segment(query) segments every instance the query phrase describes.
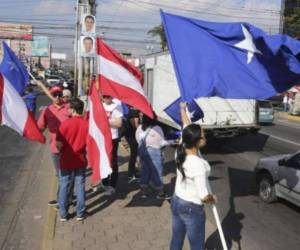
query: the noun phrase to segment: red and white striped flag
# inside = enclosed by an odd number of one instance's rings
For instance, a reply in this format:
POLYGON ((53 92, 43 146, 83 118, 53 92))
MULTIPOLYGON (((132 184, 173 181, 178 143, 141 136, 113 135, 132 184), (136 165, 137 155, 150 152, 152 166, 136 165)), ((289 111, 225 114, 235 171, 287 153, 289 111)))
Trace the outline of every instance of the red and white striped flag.
POLYGON ((139 110, 143 113, 152 118, 153 118, 153 112, 150 104, 145 95, 144 91, 142 87, 142 73, 135 67, 122 58, 119 54, 106 44, 99 38, 97 39, 98 69, 100 88, 103 95, 109 95, 116 98, 125 103, 139 110))
POLYGON ((89 97, 89 136, 87 142, 87 153, 89 165, 93 169, 92 180, 94 184, 105 178, 112 173, 111 165, 112 145, 112 137, 111 132, 106 113, 103 106, 96 88, 95 83, 93 83, 92 86, 91 93, 89 97))

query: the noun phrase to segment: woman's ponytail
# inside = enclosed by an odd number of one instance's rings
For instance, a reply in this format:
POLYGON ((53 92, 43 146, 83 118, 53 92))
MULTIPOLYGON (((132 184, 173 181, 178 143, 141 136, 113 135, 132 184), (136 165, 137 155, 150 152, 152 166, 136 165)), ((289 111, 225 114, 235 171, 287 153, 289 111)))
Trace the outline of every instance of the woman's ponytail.
POLYGON ((183 181, 186 177, 183 167, 183 164, 186 158, 186 155, 184 143, 181 143, 178 147, 176 153, 176 166, 178 170, 179 170, 183 177, 183 181))
POLYGON ((178 147, 176 153, 176 165, 177 169, 181 172, 184 181, 186 177, 183 167, 183 163, 185 162, 187 154, 186 153, 186 149, 190 149, 198 146, 199 141, 202 137, 201 138, 202 134, 201 126, 198 124, 191 124, 189 125, 183 129, 182 136, 182 142, 178 147))

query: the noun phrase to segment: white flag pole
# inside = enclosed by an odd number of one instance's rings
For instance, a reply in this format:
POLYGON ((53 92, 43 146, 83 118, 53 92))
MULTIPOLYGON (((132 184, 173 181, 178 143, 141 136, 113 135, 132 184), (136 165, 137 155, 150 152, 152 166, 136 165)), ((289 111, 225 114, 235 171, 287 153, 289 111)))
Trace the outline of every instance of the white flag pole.
POLYGON ((213 213, 217 226, 219 233, 219 234, 223 248, 223 250, 228 250, 226 241, 224 235, 222 227, 220 221, 219 215, 215 204, 212 204, 212 209, 213 213))

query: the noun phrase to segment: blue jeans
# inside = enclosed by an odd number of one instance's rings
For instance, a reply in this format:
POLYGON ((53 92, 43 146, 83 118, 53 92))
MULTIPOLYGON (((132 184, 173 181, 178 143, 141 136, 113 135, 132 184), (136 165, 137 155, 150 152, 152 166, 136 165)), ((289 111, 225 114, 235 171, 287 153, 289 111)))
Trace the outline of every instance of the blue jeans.
POLYGON ((72 182, 72 180, 73 176, 75 180, 76 198, 76 211, 77 217, 81 217, 84 216, 85 210, 85 173, 86 167, 76 169, 72 170, 60 170, 60 174, 59 179, 60 179, 59 198, 59 204, 60 216, 65 219, 68 213, 69 203, 68 196, 69 188, 72 182))
POLYGON ((171 202, 172 218, 172 238, 170 246, 170 250, 181 250, 183 246, 185 236, 186 232, 189 240, 191 250, 205 250, 205 215, 204 206, 195 204, 184 200, 174 195, 171 202))
POLYGON ((55 169, 55 172, 57 177, 59 176, 60 162, 60 154, 58 153, 51 153, 52 158, 55 169))
POLYGON ((163 188, 163 161, 161 151, 162 150, 150 147, 147 147, 147 151, 146 155, 140 155, 141 168, 141 172, 140 181, 141 187, 147 187, 151 181, 155 187, 155 188, 159 190, 163 188))

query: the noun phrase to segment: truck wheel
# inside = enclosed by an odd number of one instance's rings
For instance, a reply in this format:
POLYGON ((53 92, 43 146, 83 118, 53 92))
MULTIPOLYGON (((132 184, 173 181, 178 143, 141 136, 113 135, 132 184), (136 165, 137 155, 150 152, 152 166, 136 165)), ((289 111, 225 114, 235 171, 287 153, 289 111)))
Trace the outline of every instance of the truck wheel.
POLYGON ((259 191, 259 196, 262 200, 263 201, 267 203, 271 203, 275 201, 276 201, 277 197, 276 196, 274 184, 272 178, 269 174, 262 174, 259 178, 258 186, 259 188, 258 193, 259 191))

